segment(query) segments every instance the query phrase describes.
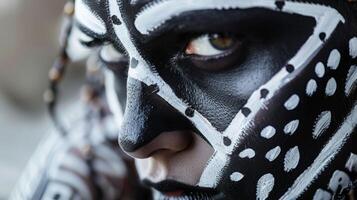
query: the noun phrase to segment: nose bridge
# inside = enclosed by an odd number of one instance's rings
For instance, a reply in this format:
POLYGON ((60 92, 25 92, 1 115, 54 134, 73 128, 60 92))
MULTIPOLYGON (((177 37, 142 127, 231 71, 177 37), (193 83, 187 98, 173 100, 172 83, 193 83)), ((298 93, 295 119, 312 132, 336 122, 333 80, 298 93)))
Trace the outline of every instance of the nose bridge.
POLYGON ((128 78, 127 87, 127 99, 123 122, 119 134, 119 142, 124 151, 129 152, 133 152, 147 144, 158 136, 160 133, 178 130, 186 130, 192 128, 191 123, 175 109, 160 97, 157 93, 157 85, 152 85, 148 86, 140 81, 132 78, 128 78))

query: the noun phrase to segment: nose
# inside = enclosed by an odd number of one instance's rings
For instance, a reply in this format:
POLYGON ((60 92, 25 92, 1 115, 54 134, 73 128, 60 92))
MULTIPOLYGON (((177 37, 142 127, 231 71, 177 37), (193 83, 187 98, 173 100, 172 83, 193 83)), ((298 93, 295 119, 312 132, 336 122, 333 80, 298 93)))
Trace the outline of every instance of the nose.
POLYGON ((137 158, 142 159, 150 157, 155 154, 159 155, 159 152, 163 152, 176 153, 182 151, 187 148, 188 148, 192 141, 192 136, 189 131, 172 131, 168 132, 163 132, 156 137, 150 142, 148 144, 144 145, 141 147, 132 152, 126 153, 135 158, 137 158))
POLYGON ((157 93, 160 89, 155 85, 148 86, 143 83, 132 78, 128 78, 127 85, 127 101, 124 115, 122 125, 119 131, 119 144, 125 152, 134 157, 140 158, 144 158, 156 151, 161 150, 172 150, 176 151, 181 149, 188 145, 189 138, 189 134, 185 134, 185 131, 177 131, 180 130, 192 130, 192 123, 180 113, 160 97, 157 93))

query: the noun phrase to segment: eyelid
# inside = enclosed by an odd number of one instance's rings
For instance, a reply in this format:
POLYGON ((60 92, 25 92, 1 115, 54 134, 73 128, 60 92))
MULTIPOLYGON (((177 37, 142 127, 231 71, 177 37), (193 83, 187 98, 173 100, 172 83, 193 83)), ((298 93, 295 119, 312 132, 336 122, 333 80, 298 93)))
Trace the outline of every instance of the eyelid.
POLYGON ((89 41, 86 41, 80 40, 80 42, 82 45, 88 47, 86 48, 91 48, 96 47, 101 45, 106 41, 96 38, 93 39, 89 41))
POLYGON ((88 48, 91 48, 99 46, 107 42, 107 36, 105 35, 101 35, 97 33, 93 32, 93 31, 86 27, 81 24, 74 22, 72 32, 76 31, 75 32, 79 35, 79 40, 82 45, 88 48))
POLYGON ((104 62, 111 63, 116 63, 124 60, 125 58, 125 56, 121 53, 115 49, 115 48, 112 44, 108 44, 108 45, 103 46, 100 51, 99 54, 100 59, 104 61, 104 62))

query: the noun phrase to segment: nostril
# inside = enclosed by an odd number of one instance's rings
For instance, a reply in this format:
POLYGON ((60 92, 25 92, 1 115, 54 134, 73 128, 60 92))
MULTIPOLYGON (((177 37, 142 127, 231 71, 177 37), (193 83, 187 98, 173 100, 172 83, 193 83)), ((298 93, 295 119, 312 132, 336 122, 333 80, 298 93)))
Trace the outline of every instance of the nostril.
POLYGON ((190 131, 171 131, 169 132, 163 132, 161 133, 147 144, 146 144, 135 150, 130 152, 126 151, 128 155, 132 156, 132 157, 141 159, 146 158, 153 156, 159 152, 164 151, 168 152, 175 153, 182 151, 189 147, 193 140, 193 133, 190 131))

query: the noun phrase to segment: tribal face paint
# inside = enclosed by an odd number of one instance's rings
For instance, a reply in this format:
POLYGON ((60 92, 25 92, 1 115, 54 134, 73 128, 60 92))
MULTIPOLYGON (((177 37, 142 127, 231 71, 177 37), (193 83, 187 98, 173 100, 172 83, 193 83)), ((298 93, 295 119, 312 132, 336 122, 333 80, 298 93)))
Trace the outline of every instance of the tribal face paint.
MULTIPOLYGON (((352 145, 355 138, 357 115, 356 94, 355 90, 356 80, 357 35, 354 26, 355 22, 347 3, 332 3, 325 5, 318 1, 311 3, 292 1, 246 1, 232 0, 212 1, 208 0, 126 1, 109 0, 92 3, 77 0, 77 6, 82 10, 76 17, 82 31, 91 37, 109 43, 113 48, 111 54, 106 45, 101 51, 102 60, 115 60, 107 77, 112 108, 122 126, 119 139, 122 148, 134 157, 148 159, 161 150, 154 145, 158 140, 165 149, 178 145, 175 153, 184 152, 190 145, 183 142, 192 139, 192 132, 210 146, 212 153, 196 182, 197 188, 189 188, 190 192, 197 190, 190 198, 213 198, 210 192, 218 192, 221 199, 241 199, 327 199, 350 190, 356 178, 355 161, 356 147, 352 145), (170 138, 178 131, 188 135, 170 138), (169 143, 183 139, 181 143, 169 143), (206 192, 207 187, 216 189, 206 192)), ((161 191, 174 190, 155 185, 151 180, 150 185, 161 191)), ((181 182, 180 174, 168 178, 181 182)), ((182 164, 182 168, 195 165, 193 159, 191 165, 182 164)), ((165 156, 165 162, 175 162, 165 156)), ((175 192, 186 187, 176 187, 175 192)))

